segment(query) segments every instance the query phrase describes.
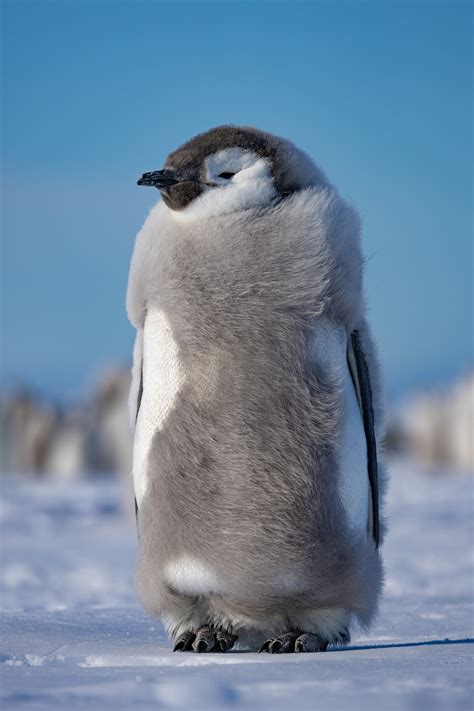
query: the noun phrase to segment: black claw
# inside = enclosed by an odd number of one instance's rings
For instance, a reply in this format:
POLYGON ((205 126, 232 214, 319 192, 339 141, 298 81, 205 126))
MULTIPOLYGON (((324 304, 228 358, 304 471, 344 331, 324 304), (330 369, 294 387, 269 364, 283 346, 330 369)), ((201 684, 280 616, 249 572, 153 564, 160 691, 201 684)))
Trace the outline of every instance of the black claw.
POLYGON ((273 639, 268 639, 270 640, 266 640, 261 646, 258 651, 258 653, 262 653, 263 652, 268 651, 270 645, 273 641, 273 639))
POLYGON ((208 647, 207 641, 205 640, 200 640, 197 644, 195 648, 196 653, 201 653, 207 651, 208 647))
POLYGON ((278 653, 281 651, 283 646, 281 641, 277 638, 270 644, 268 649, 269 653, 273 654, 278 653))

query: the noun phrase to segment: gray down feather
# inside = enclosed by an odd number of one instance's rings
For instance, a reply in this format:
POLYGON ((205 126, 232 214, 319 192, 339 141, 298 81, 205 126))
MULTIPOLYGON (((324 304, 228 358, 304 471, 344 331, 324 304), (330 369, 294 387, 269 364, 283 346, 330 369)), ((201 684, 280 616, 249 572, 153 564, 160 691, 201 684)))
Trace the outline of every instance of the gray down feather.
MULTIPOLYGON (((137 238, 129 278, 127 309, 131 322, 140 332, 150 309, 166 313, 186 379, 160 431, 156 431, 148 461, 149 487, 138 511, 139 547, 136 583, 140 599, 147 612, 163 617, 171 633, 210 620, 238 627, 276 632, 302 622, 308 610, 342 609, 366 626, 375 614, 383 576, 380 556, 368 534, 351 532, 338 492, 337 446, 341 420, 342 384, 311 357, 310 339, 321 318, 343 325, 348 335, 358 328, 370 371, 378 443, 382 435, 382 390, 374 345, 365 319, 359 217, 328 183, 303 188, 275 204, 189 223, 176 221, 162 201, 153 208, 137 238), (162 575, 168 561, 189 554, 214 570, 220 582, 219 589, 203 597, 179 594, 162 575)), ((378 467, 382 494, 385 480, 384 468, 378 467)))

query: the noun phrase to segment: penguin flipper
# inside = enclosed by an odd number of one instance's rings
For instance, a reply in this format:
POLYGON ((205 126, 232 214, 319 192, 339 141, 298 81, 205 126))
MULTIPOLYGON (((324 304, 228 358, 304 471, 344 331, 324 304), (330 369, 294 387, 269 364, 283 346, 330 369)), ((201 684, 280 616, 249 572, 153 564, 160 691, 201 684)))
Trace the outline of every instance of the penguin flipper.
POLYGON ((371 527, 375 546, 379 547, 380 533, 379 508, 379 493, 377 447, 375 432, 375 425, 370 374, 359 331, 355 329, 348 340, 348 351, 347 356, 349 367, 357 395, 362 416, 367 448, 367 464, 371 498, 371 527))
MULTIPOLYGON (((133 362, 131 376, 131 383, 129 397, 129 415, 131 430, 135 431, 141 404, 143 393, 143 329, 137 329, 133 355, 133 362)), ((135 515, 137 520, 138 514, 138 505, 136 495, 135 496, 135 515)))
MULTIPOLYGON (((136 423, 140 409, 141 402, 143 394, 143 365, 142 363, 140 370, 139 386, 138 391, 137 399, 136 412, 135 423, 136 423)), ((134 501, 136 522, 138 527, 138 505, 136 496, 135 494, 134 501)))
POLYGON ((143 394, 143 339, 144 337, 143 328, 139 328, 136 333, 133 354, 133 361, 131 373, 131 380, 128 403, 130 427, 134 432, 136 426, 142 398, 143 394))

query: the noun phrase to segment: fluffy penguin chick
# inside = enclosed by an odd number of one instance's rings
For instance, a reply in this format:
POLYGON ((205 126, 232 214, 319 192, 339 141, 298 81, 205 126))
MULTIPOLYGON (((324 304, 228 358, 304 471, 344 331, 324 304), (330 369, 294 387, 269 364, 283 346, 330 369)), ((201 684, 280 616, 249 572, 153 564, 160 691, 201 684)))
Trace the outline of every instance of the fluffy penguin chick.
POLYGON ((130 272, 127 300, 129 318, 137 330, 130 396, 130 415, 135 429, 133 471, 139 540, 136 588, 145 610, 162 618, 177 650, 226 651, 236 643, 269 652, 323 651, 330 644, 348 643, 352 622, 368 625, 375 613, 382 584, 379 509, 385 475, 376 453, 382 430, 381 386, 374 345, 365 319, 358 217, 309 157, 285 140, 252 128, 223 126, 199 135, 169 155, 163 169, 144 174, 138 183, 159 188, 162 199, 151 211, 136 241, 130 272))

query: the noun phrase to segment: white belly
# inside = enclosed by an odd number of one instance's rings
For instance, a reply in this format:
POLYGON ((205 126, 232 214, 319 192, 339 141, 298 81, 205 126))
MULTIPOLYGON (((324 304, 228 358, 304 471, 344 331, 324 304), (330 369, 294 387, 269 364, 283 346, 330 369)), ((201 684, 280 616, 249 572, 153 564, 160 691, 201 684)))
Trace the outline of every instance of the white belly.
POLYGON ((369 509, 369 486, 367 462, 367 447, 362 418, 353 382, 347 361, 347 338, 345 328, 325 319, 320 319, 315 326, 312 341, 312 349, 315 365, 322 364, 341 380, 344 394, 343 409, 343 418, 337 452, 340 481, 340 497, 345 508, 350 526, 357 530, 366 530, 368 525, 369 509))
POLYGON ((154 309, 148 312, 144 326, 143 341, 143 392, 134 435, 133 470, 133 480, 136 500, 139 507, 147 489, 148 479, 149 453, 154 436, 163 426, 172 409, 184 381, 184 376, 179 360, 178 347, 173 337, 167 318, 163 311, 154 309))

